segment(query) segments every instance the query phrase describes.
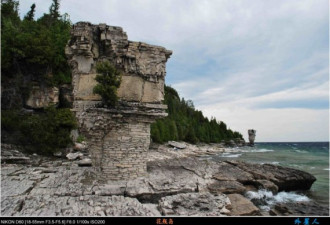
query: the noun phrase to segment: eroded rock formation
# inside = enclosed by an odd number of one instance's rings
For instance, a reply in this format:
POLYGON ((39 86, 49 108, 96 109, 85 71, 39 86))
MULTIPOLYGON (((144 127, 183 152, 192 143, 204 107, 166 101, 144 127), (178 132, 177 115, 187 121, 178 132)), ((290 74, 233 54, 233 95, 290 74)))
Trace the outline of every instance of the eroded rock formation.
POLYGON ((164 97, 164 78, 166 74, 165 65, 172 52, 164 48, 143 43, 129 41, 125 32, 120 27, 108 26, 104 24, 95 25, 85 22, 79 22, 73 26, 71 39, 66 48, 66 54, 72 67, 73 87, 73 107, 79 122, 80 130, 86 137, 90 146, 93 165, 101 171, 105 178, 114 180, 135 178, 146 174, 146 156, 150 141, 150 125, 155 119, 167 116, 165 112, 166 106, 161 103, 164 97), (96 107, 100 102, 100 96, 93 94, 93 88, 96 84, 95 78, 96 74, 95 64, 105 60, 110 61, 122 74, 122 81, 118 91, 118 96, 120 100, 118 107, 110 109, 96 107))
POLYGON ((250 129, 251 130, 248 130, 249 139, 249 143, 252 147, 254 144, 256 134, 256 130, 250 129))

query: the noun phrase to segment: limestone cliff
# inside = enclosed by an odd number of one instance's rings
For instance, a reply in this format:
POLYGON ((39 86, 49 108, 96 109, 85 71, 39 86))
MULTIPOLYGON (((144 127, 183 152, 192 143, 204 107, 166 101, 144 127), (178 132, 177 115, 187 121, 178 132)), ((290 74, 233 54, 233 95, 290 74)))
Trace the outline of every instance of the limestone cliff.
POLYGON ((172 53, 164 48, 143 43, 129 41, 126 34, 122 28, 102 24, 96 25, 86 22, 79 22, 73 26, 71 33, 71 39, 66 47, 65 51, 72 69, 73 89, 73 107, 79 122, 80 130, 86 137, 90 146, 93 164, 105 179, 128 179, 146 175, 146 156, 150 142, 150 125, 155 119, 168 115, 165 111, 167 106, 161 103, 164 97, 164 79, 166 74, 165 63, 172 53), (108 60, 123 74, 121 84, 118 90, 118 95, 120 102, 118 107, 109 109, 96 107, 101 100, 100 96, 93 94, 93 89, 96 84, 95 78, 96 74, 95 63, 108 60))
POLYGON ((73 70, 73 76, 74 96, 75 100, 86 100, 97 101, 101 97, 93 95, 92 88, 96 83, 95 79, 96 73, 94 65, 99 61, 108 60, 120 70, 123 72, 122 83, 118 91, 118 95, 121 100, 137 102, 159 103, 163 100, 164 90, 165 64, 172 52, 161 47, 150 45, 140 42, 129 41, 126 34, 121 27, 108 26, 104 24, 95 25, 85 22, 80 22, 74 25, 71 33, 72 37, 66 48, 66 53, 73 70))

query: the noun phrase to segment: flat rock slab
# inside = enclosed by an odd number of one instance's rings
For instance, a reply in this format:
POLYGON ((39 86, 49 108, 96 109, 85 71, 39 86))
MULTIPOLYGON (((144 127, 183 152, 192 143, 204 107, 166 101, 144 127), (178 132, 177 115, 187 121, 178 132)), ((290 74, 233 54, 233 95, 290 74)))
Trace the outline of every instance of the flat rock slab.
POLYGON ((75 152, 77 153, 69 153, 65 156, 70 160, 75 160, 79 158, 82 158, 83 156, 83 154, 79 152, 75 152))
POLYGON ((231 164, 249 173, 253 176, 254 180, 267 180, 272 182, 278 187, 278 191, 285 191, 304 190, 308 190, 312 185, 315 182, 316 178, 312 175, 308 173, 303 171, 285 167, 275 165, 271 164, 252 164, 239 161, 227 161, 227 163, 231 164))
POLYGON ((165 197, 161 199, 159 204, 159 208, 162 214, 166 216, 172 215, 183 216, 225 216, 225 214, 229 212, 226 206, 230 206, 231 203, 226 195, 213 195, 209 193, 188 193, 184 194, 181 194, 170 196, 165 197))
POLYGON ((275 207, 269 211, 269 215, 282 216, 302 215, 309 216, 329 216, 329 208, 328 208, 321 206, 313 201, 312 201, 307 202, 289 203, 284 203, 275 205, 275 207))
POLYGON ((231 194, 227 195, 231 202, 231 206, 232 208, 230 212, 230 215, 235 216, 250 216, 259 215, 259 209, 250 201, 246 198, 239 194, 231 194))
POLYGON ((6 201, 9 199, 4 199, 2 202, 2 215, 9 216, 159 216, 159 213, 155 213, 151 206, 145 206, 136 199, 119 196, 95 196, 65 197, 67 196, 54 198, 48 195, 43 195, 41 196, 29 196, 14 205, 5 204, 8 202, 11 203, 14 201, 6 201), (19 205, 25 205, 21 209, 19 205), (11 206, 12 210, 8 210, 11 206))
POLYGON ((169 141, 168 144, 169 145, 176 148, 181 149, 185 149, 187 147, 186 144, 173 141, 169 141))
POLYGON ((78 162, 78 166, 83 167, 93 166, 92 165, 92 160, 88 158, 84 158, 86 159, 83 159, 78 162))
MULTIPOLYGON (((237 161, 222 161, 218 162, 194 157, 187 157, 147 162, 147 176, 128 181, 114 181, 104 180, 99 176, 94 167, 78 167, 77 161, 61 159, 52 160, 43 158, 39 166, 6 164, 2 164, 1 187, 1 215, 10 216, 14 215, 21 216, 104 216, 126 216, 131 215, 136 216, 161 215, 206 216, 239 215, 258 215, 259 210, 248 200, 241 195, 250 184, 257 188, 262 187, 276 192, 280 188, 300 189, 305 181, 309 184, 305 188, 313 182, 313 176, 305 172, 272 165, 249 164, 237 161), (230 198, 225 197, 224 193, 229 194, 230 198), (119 195, 123 198, 115 198, 119 195)), ((298 208, 287 213, 288 214, 298 212, 298 208)), ((274 213, 281 213, 278 206, 274 213)), ((307 208, 303 204, 300 208, 307 208)))
POLYGON ((246 189, 242 184, 236 181, 216 181, 208 185, 208 189, 209 189, 211 193, 222 193, 226 194, 235 193, 244 193, 246 189))
POLYGON ((6 197, 23 195, 28 194, 33 188, 36 183, 35 181, 27 179, 29 178, 27 177, 19 176, 21 177, 8 177, 8 178, 5 183, 2 180, 1 187, 1 197, 6 197))

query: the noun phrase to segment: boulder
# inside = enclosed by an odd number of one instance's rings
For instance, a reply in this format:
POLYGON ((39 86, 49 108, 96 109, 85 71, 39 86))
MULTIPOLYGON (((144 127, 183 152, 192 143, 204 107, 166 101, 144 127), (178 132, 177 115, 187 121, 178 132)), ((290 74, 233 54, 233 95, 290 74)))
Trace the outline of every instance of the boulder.
POLYGON ((280 166, 271 164, 252 164, 244 162, 238 161, 225 161, 228 163, 252 175, 254 177, 249 181, 262 180, 267 180, 273 183, 278 187, 278 191, 287 191, 302 190, 306 190, 310 189, 311 185, 315 182, 316 178, 312 175, 308 173, 303 171, 285 167, 280 166))
POLYGON ((168 144, 169 145, 176 148, 181 149, 185 149, 187 147, 186 144, 173 141, 169 141, 168 144))
POLYGON ((80 151, 82 151, 86 149, 86 145, 85 145, 81 143, 75 143, 74 149, 80 151))
POLYGON ((254 186, 258 189, 265 189, 271 191, 274 195, 278 193, 278 186, 277 186, 272 182, 268 180, 255 180, 254 182, 254 186))
POLYGON ((83 154, 79 152, 75 152, 77 153, 70 153, 65 156, 70 160, 75 160, 79 158, 82 158, 83 156, 83 154))
POLYGON ((92 166, 92 160, 88 158, 85 158, 83 159, 78 162, 78 166, 82 167, 91 166, 92 166))
POLYGON ((259 215, 259 209, 250 201, 246 198, 239 194, 229 194, 228 197, 230 199, 232 210, 231 208, 230 215, 235 216, 252 216, 259 215))
POLYGON ((56 151, 58 152, 54 152, 53 155, 53 156, 58 157, 62 157, 62 153, 63 155, 62 151, 56 151))

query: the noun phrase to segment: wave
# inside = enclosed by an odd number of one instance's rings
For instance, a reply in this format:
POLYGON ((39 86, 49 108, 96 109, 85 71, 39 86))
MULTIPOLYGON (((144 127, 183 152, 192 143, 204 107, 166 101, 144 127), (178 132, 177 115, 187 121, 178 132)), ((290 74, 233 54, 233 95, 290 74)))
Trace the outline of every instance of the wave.
POLYGON ((326 168, 322 170, 328 170, 329 172, 330 168, 326 168))
POLYGON ((308 151, 300 150, 294 150, 295 152, 302 153, 308 153, 308 151))
POLYGON ((299 202, 310 201, 310 200, 307 196, 295 193, 296 192, 280 192, 275 195, 270 191, 263 189, 262 189, 257 192, 251 191, 249 191, 244 195, 249 199, 255 204, 260 207, 261 210, 269 211, 270 210, 270 206, 274 205, 278 203, 299 202))
POLYGON ((258 149, 254 150, 251 150, 251 152, 272 152, 275 150, 265 149, 258 149))
POLYGON ((272 162, 267 161, 265 162, 257 162, 262 165, 265 164, 269 164, 278 165, 281 163, 276 161, 272 162))
POLYGON ((243 154, 232 154, 226 153, 228 154, 224 153, 219 157, 222 157, 235 158, 240 156, 243 154))
POLYGON ((248 152, 257 153, 268 152, 272 152, 275 150, 267 149, 254 149, 250 150, 241 150, 238 152, 250 153, 248 152))

